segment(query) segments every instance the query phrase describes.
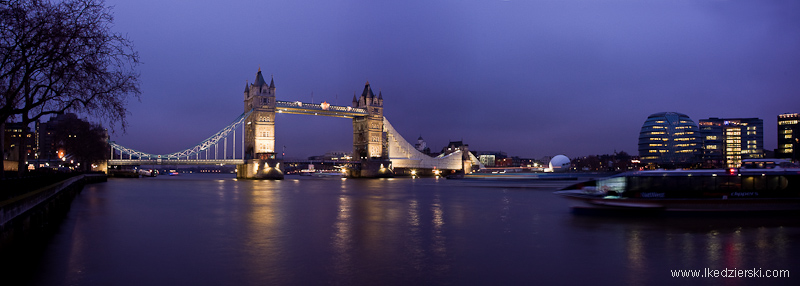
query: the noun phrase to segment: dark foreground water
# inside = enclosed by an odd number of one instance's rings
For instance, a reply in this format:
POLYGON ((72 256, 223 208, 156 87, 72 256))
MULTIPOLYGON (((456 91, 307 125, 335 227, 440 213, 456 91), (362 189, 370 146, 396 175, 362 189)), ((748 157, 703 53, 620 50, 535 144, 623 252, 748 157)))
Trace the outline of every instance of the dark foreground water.
POLYGON ((290 177, 282 181, 239 181, 225 175, 184 175, 137 179, 111 179, 106 183, 87 185, 56 232, 28 255, 12 273, 2 273, 8 281, 39 285, 579 285, 800 285, 800 220, 796 217, 608 217, 571 215, 566 201, 552 194, 555 184, 488 183, 426 179, 343 180, 290 177), (764 275, 771 270, 788 270, 790 278, 673 278, 670 270, 699 270, 702 275, 707 270, 747 270, 764 275))

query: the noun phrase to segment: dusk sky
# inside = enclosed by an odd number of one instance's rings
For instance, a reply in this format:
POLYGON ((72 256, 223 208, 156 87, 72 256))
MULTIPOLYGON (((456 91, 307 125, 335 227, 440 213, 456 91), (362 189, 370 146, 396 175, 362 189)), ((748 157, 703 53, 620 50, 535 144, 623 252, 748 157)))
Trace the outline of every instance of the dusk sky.
MULTIPOLYGON (((433 150, 441 150, 449 141, 462 140, 473 150, 498 151, 531 159, 562 154, 572 157, 625 151, 636 156, 639 129, 649 114, 670 111, 688 114, 695 122, 710 117, 756 117, 764 119, 764 148, 776 149, 776 116, 781 113, 800 112, 800 1, 712 0, 616 0, 440 1, 303 1, 107 0, 115 16, 114 31, 128 35, 141 57, 142 102, 129 101, 129 127, 124 135, 118 129, 111 139, 125 146, 151 153, 165 154, 191 147, 220 130, 243 112, 243 92, 246 80, 252 83, 259 66, 266 78, 273 74, 279 100, 311 102, 325 102, 349 106, 355 91, 360 95, 366 81, 383 94, 386 117, 405 138, 414 141, 421 135, 433 150)), ((287 157, 303 157, 333 151, 352 151, 352 124, 350 119, 280 114, 276 119, 277 147, 286 146, 287 157)))

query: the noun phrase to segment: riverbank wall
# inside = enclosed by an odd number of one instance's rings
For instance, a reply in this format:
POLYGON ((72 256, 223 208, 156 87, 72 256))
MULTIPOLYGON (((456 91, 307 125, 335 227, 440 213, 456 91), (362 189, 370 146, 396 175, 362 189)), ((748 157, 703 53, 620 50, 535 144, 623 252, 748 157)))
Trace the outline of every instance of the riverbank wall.
POLYGON ((18 242, 23 242, 57 225, 69 210, 72 200, 82 189, 84 185, 90 183, 104 182, 108 179, 105 174, 83 174, 62 181, 0 202, 0 253, 18 242))

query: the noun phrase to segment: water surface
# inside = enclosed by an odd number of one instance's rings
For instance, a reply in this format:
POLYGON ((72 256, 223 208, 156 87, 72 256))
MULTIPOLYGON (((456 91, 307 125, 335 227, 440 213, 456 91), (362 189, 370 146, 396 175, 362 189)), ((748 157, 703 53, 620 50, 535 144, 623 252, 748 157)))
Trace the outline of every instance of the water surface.
POLYGON ((56 233, 31 254, 24 271, 5 274, 32 285, 571 285, 580 284, 603 285, 798 285, 798 278, 671 278, 670 269, 779 269, 800 277, 800 221, 795 217, 600 217, 571 215, 567 201, 551 193, 560 183, 516 183, 457 181, 431 178, 366 180, 290 177, 282 181, 239 181, 228 175, 193 174, 136 179, 111 179, 106 183, 88 185, 76 198, 66 219, 56 233))

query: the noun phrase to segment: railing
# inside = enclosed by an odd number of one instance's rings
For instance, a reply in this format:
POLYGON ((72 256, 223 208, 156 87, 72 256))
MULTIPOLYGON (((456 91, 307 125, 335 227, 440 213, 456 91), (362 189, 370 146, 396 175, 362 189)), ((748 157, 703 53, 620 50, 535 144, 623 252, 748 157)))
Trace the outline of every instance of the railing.
POLYGON ((154 165, 240 165, 244 164, 244 159, 172 159, 113 159, 109 161, 109 165, 120 166, 154 165))
POLYGON ((298 101, 294 102, 288 101, 276 101, 276 108, 278 108, 278 112, 287 111, 290 113, 309 114, 331 116, 349 117, 364 116, 368 115, 367 110, 363 108, 356 108, 349 106, 339 106, 331 105, 325 102, 319 104, 305 103, 298 101))

